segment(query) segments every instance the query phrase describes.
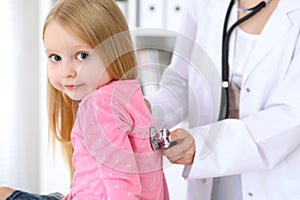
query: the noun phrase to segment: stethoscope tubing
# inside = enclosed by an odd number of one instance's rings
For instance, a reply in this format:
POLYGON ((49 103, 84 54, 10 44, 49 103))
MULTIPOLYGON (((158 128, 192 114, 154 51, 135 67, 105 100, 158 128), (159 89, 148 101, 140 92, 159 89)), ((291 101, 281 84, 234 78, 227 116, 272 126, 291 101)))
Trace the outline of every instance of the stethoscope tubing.
POLYGON ((238 20, 227 30, 228 26, 229 19, 232 8, 234 4, 235 0, 231 0, 226 13, 223 27, 222 44, 222 86, 221 107, 220 112, 219 119, 223 119, 228 118, 229 100, 228 92, 229 82, 229 65, 228 61, 229 53, 229 43, 230 37, 233 31, 236 27, 250 18, 256 14, 263 8, 265 7, 270 0, 266 0, 261 2, 255 6, 249 9, 245 10, 250 12, 245 16, 238 20))

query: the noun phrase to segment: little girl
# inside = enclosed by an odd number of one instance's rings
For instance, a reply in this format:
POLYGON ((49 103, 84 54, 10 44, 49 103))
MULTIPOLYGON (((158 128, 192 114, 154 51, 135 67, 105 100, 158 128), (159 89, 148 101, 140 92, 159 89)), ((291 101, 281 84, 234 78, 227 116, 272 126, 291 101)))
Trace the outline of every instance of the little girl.
POLYGON ((43 31, 43 38, 45 50, 48 60, 48 107, 50 132, 55 140, 61 142, 64 154, 69 164, 72 180, 71 191, 64 197, 59 194, 41 195, 31 194, 17 190, 7 189, 7 199, 79 199, 98 200, 102 199, 121 200, 139 199, 144 200, 169 200, 167 188, 162 168, 162 156, 160 151, 152 151, 149 139, 149 131, 153 123, 150 113, 145 105, 143 96, 136 78, 136 60, 127 24, 123 14, 113 0, 59 0, 47 16, 43 31))

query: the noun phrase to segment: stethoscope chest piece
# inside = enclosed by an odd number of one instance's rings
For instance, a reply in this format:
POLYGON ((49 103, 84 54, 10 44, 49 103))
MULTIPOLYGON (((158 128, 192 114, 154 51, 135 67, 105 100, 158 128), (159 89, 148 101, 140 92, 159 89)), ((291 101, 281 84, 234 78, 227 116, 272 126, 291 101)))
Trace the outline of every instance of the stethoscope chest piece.
POLYGON ((153 150, 166 149, 172 146, 170 145, 173 144, 169 139, 169 135, 170 133, 168 129, 162 129, 161 131, 157 131, 154 127, 150 127, 150 140, 151 146, 153 150))

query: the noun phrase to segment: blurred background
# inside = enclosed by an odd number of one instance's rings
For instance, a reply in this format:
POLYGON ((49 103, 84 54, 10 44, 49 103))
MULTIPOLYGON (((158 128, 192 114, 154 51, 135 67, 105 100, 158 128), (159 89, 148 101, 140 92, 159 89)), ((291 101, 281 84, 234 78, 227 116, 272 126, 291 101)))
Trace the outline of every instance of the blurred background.
MULTIPOLYGON (((47 119, 46 104, 46 59, 43 48, 41 31, 44 20, 48 12, 55 0, 1 0, 0 15, 1 22, 0 41, 0 56, 1 60, 0 71, 0 89, 1 94, 0 103, 0 184, 32 192, 41 193, 59 192, 67 194, 70 182, 68 170, 61 158, 58 146, 54 154, 52 149, 48 147, 47 119)), ((180 17, 185 7, 184 0, 118 0, 117 2, 127 19, 133 35, 139 65, 138 72, 138 78, 141 83, 144 95, 150 95, 158 89, 158 84, 161 74, 170 61, 179 25, 180 17)), ((186 183, 181 176, 183 167, 171 164, 165 161, 164 169, 170 191, 171 199, 178 200, 184 199, 186 190, 186 183)))

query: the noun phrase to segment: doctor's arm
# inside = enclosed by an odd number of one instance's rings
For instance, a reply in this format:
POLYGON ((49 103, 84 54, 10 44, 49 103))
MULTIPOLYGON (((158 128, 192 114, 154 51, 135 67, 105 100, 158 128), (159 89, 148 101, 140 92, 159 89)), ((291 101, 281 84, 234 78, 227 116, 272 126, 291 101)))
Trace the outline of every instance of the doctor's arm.
POLYGON ((196 35, 197 28, 197 24, 190 12, 192 8, 188 8, 183 14, 182 20, 180 24, 182 25, 177 35, 173 54, 172 55, 171 63, 169 65, 164 71, 161 79, 159 85, 159 90, 153 95, 146 96, 146 103, 148 107, 151 111, 153 117, 156 122, 159 129, 167 128, 171 128, 181 121, 183 116, 186 115, 187 110, 188 74, 189 57, 193 48, 194 42, 196 35))

